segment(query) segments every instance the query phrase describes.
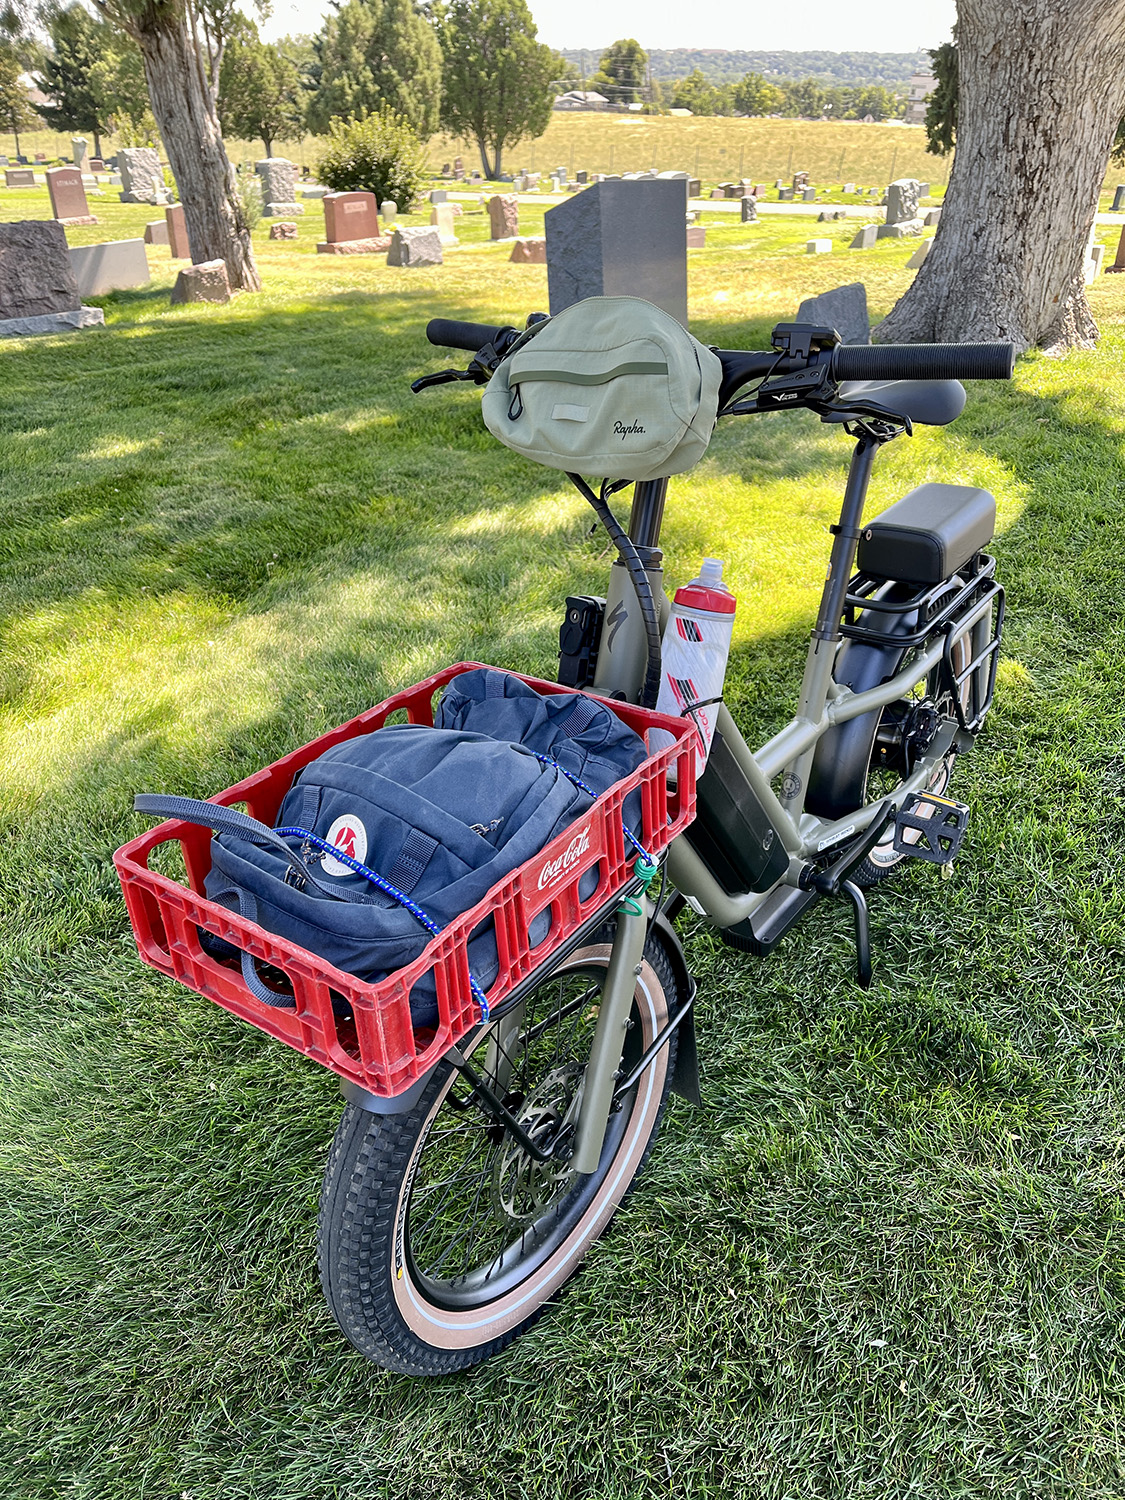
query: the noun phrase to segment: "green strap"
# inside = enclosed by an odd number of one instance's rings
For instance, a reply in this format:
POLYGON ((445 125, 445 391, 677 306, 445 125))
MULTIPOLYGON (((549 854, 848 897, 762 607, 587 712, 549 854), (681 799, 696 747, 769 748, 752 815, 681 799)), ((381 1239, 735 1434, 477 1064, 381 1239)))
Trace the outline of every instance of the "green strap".
POLYGON ((607 372, 591 374, 555 369, 510 371, 509 384, 514 386, 527 381, 551 381, 582 386, 596 386, 626 375, 668 375, 667 362, 645 361, 629 361, 616 366, 607 372))

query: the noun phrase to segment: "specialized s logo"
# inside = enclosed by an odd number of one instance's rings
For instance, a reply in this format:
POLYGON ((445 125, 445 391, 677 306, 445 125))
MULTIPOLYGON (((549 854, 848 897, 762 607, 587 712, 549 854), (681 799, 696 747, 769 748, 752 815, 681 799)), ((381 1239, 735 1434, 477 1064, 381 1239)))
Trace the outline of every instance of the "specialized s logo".
MULTIPOLYGON (((355 815, 342 815, 332 823, 325 840, 339 849, 346 855, 360 863, 365 863, 368 845, 367 833, 364 825, 355 815)), ((336 876, 345 876, 355 873, 351 867, 325 853, 322 861, 324 872, 336 876)))
POLYGON ((607 649, 612 651, 614 639, 618 631, 628 618, 627 612, 623 603, 619 602, 609 617, 608 624, 611 626, 607 642, 607 649))
POLYGON ((626 425, 619 421, 615 422, 614 427, 614 433, 623 439, 632 435, 644 435, 646 430, 642 424, 635 420, 630 424, 626 425))
POLYGON ((540 873, 538 880, 538 889, 542 890, 556 881, 571 868, 590 847, 589 825, 586 825, 572 840, 563 854, 545 864, 540 873))

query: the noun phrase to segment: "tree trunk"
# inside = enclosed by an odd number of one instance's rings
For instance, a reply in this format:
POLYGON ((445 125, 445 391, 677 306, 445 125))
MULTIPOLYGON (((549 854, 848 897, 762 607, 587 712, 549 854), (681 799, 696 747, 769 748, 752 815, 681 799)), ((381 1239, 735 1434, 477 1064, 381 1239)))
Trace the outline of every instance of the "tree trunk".
MULTIPOLYGON (((183 207, 193 262, 224 259, 231 287, 252 292, 262 288, 254 260, 250 235, 237 193, 235 173, 227 157, 210 91, 186 17, 163 10, 156 12, 160 19, 150 26, 136 21, 134 35, 142 53, 151 106, 165 145, 183 207)), ((146 19, 154 13, 147 8, 146 19)))
POLYGON ((265 152, 266 159, 272 158, 273 154, 272 147, 272 140, 264 135, 262 136, 265 152))
POLYGON ((958 0, 959 99, 956 155, 935 242, 912 285, 875 332, 878 342, 934 342, 1012 341, 1021 350, 1040 343, 1059 352, 1071 346, 1092 346, 1098 335, 1084 292, 1084 259, 1114 134, 1125 108, 1125 70, 1119 40, 1125 28, 1125 0, 1016 0, 1000 7, 995 0, 958 0))
POLYGON ((21 156, 20 147, 20 140, 18 132, 13 128, 13 132, 15 144, 15 154, 18 162, 21 156))
POLYGON ((482 136, 477 136, 477 143, 481 159, 483 174, 486 180, 494 180, 494 172, 488 156, 486 143, 482 136))
POLYGON ((93 132, 95 149, 94 154, 95 159, 102 160, 101 137, 99 128, 95 126, 93 132))

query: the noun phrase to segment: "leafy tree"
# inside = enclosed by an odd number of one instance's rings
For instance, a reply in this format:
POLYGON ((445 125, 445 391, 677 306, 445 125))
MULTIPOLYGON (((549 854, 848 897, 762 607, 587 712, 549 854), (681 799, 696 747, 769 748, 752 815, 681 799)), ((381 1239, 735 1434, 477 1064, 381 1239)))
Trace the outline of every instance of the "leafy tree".
POLYGON ((442 126, 455 136, 471 136, 477 143, 485 178, 496 178, 501 173, 503 150, 523 139, 542 135, 549 121, 554 91, 555 53, 536 39, 536 28, 525 0, 451 0, 435 10, 435 23, 444 65, 444 88, 441 110, 442 126))
POLYGON ((778 112, 783 105, 784 96, 781 90, 769 82, 760 73, 750 72, 732 85, 732 102, 736 112, 749 116, 762 116, 778 112))
POLYGON ((13 48, 6 43, 0 46, 0 129, 13 135, 15 140, 15 155, 20 156, 19 131, 32 129, 40 122, 29 101, 26 89, 22 81, 23 65, 13 48))
POLYGON ((118 32, 113 37, 114 45, 92 64, 89 76, 89 86, 98 104, 101 116, 125 146, 154 145, 159 143, 159 132, 150 107, 143 61, 137 48, 124 33, 118 32))
POLYGON ((958 66, 955 28, 953 41, 947 42, 929 53, 936 82, 935 88, 928 101, 924 123, 927 136, 927 151, 943 157, 953 150, 956 133, 958 93, 958 66))
POLYGON ((385 108, 380 112, 357 121, 334 121, 329 128, 327 142, 317 168, 318 179, 334 191, 371 191, 379 203, 391 199, 405 212, 410 208, 428 171, 426 152, 420 138, 408 122, 385 108))
POLYGON ((101 157, 101 136, 108 124, 102 100, 93 79, 93 70, 119 43, 114 28, 94 16, 82 5, 77 3, 64 8, 53 8, 42 17, 50 40, 39 74, 35 79, 36 86, 49 100, 38 111, 51 128, 62 131, 88 132, 94 136, 94 155, 101 157))
POLYGON ((647 55, 635 39, 620 39, 612 44, 601 57, 599 71, 592 81, 592 87, 606 95, 612 102, 627 103, 641 100, 646 77, 647 55))
POLYGON ((273 139, 286 134, 299 134, 303 126, 305 103, 298 70, 279 47, 266 45, 258 39, 256 25, 247 22, 227 40, 221 67, 218 104, 222 127, 233 135, 248 139, 261 138, 267 157, 273 156, 273 139))
POLYGON ((710 84, 702 72, 697 68, 689 75, 675 84, 672 91, 671 108, 690 109, 694 115, 717 116, 732 114, 733 106, 730 91, 710 84))
POLYGON ((809 78, 796 82, 790 83, 784 86, 784 101, 781 112, 787 116, 818 119, 824 114, 827 96, 823 86, 815 79, 809 78))
POLYGON ((227 157, 216 106, 218 71, 229 10, 194 0, 92 0, 99 14, 121 28, 136 45, 142 58, 152 111, 165 147, 183 206, 194 261, 224 259, 232 287, 243 290, 259 290, 261 285, 254 260, 250 236, 237 191, 236 175, 227 157))
POLYGON ((560 93, 576 90, 585 91, 586 81, 578 64, 568 59, 560 53, 556 52, 553 59, 553 69, 552 86, 560 93))
POLYGON ((442 87, 442 55, 433 26, 411 0, 347 0, 339 5, 335 2, 315 43, 320 67, 319 85, 310 105, 309 120, 313 129, 323 131, 334 118, 356 119, 385 107, 404 117, 425 139, 437 128, 442 87))

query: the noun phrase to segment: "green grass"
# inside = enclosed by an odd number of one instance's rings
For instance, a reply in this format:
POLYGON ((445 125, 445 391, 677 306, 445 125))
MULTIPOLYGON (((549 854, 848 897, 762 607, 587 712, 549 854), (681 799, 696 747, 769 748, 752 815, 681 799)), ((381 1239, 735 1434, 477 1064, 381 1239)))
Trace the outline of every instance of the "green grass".
MULTIPOLYGON (((0 882, 3 1269, 0 1273, 0 1492, 24 1500, 304 1500, 308 1497, 597 1497, 1115 1497, 1125 1491, 1121 1435, 1124 1308, 1122 914, 1125 444, 1125 286, 1109 277, 1092 291, 1105 336, 1097 353, 1023 361, 1014 387, 982 386, 949 432, 922 431, 879 460, 872 510, 929 476, 989 485, 998 496, 1009 621, 995 716, 954 783, 975 814, 952 884, 919 866, 872 896, 877 982, 866 994, 851 981, 845 913, 822 909, 765 964, 731 952, 694 922, 684 929, 700 995, 705 1111, 675 1103, 639 1191, 558 1307, 509 1352, 473 1374, 423 1385, 377 1371, 344 1346, 322 1303, 314 1272, 315 1195, 341 1101, 326 1073, 138 964, 108 857, 140 824, 128 810, 134 789, 207 794, 442 663, 470 656, 550 675, 563 591, 597 591, 608 559, 566 483, 494 445, 470 389, 409 395, 408 380, 444 362, 421 336, 429 315, 501 320, 545 304, 544 269, 512 266, 471 214, 444 268, 414 273, 312 254, 321 215, 311 211, 296 246, 259 244, 265 291, 222 307, 167 308, 173 267, 156 251, 153 289, 105 298, 106 331, 1 345, 0 882)), ((730 692, 750 733, 765 737, 789 712, 844 471, 847 443, 805 415, 721 429, 704 463, 673 487, 664 539, 673 582, 690 576, 704 551, 725 555, 740 602, 730 692)), ((833 257, 804 258, 807 221, 719 228, 691 259, 693 329, 710 342, 757 346, 805 293, 862 276, 880 314, 908 283, 906 245, 848 256, 842 225, 833 257)), ((107 204, 97 238, 136 233, 150 211, 107 204)), ((43 192, 0 197, 4 217, 45 216, 43 192)))

